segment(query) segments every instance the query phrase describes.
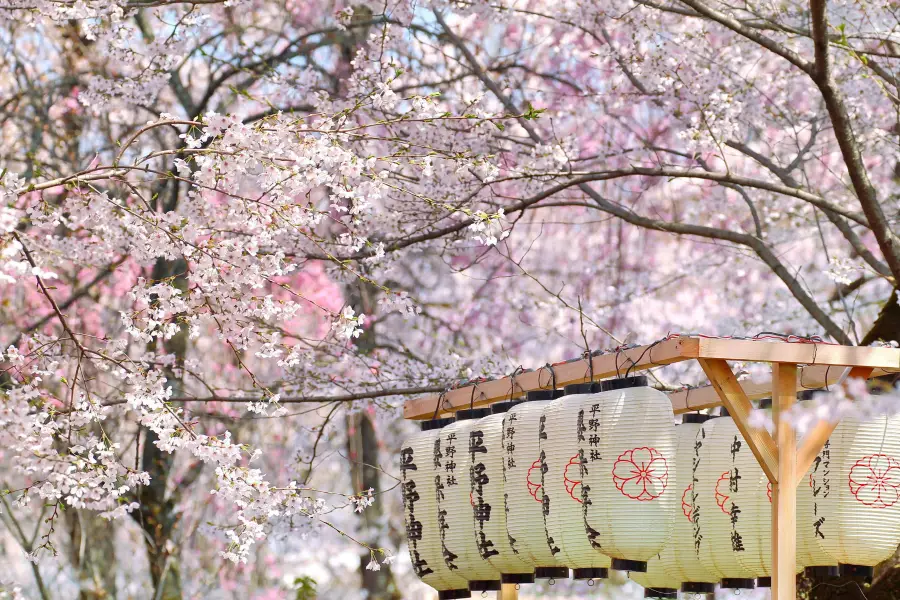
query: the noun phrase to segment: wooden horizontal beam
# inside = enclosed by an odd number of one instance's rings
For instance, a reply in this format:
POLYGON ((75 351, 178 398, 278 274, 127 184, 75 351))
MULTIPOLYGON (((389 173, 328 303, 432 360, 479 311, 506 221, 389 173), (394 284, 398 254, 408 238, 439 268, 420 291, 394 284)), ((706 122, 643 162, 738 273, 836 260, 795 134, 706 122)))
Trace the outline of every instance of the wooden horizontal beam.
MULTIPOLYGON (((680 336, 655 344, 592 357, 593 377, 597 380, 691 359, 703 358, 728 360, 796 363, 814 365, 799 368, 798 389, 813 389, 836 383, 843 372, 842 366, 874 367, 870 378, 900 371, 900 350, 892 348, 851 347, 830 345, 680 336)), ((509 377, 457 388, 444 395, 437 414, 447 414, 469 406, 482 407, 501 400, 522 396, 526 391, 550 388, 552 384, 551 370, 547 367, 517 375, 514 385, 509 377)), ((676 414, 721 406, 721 400, 712 386, 672 392, 669 396, 676 414)), ((557 387, 590 380, 590 367, 586 358, 553 365, 557 387)), ((434 415, 440 396, 432 395, 408 400, 404 405, 404 419, 426 419, 434 415)), ((771 396, 771 382, 742 381, 741 386, 750 400, 771 396)))
MULTIPOLYGON (((671 392, 668 394, 675 413, 678 414, 712 408, 722 405, 717 392, 711 385, 704 386, 671 392)), ((809 366, 798 370, 798 390, 818 389, 837 384, 845 369, 833 367, 809 366)), ((771 397, 772 387, 771 379, 760 382, 745 380, 740 382, 745 393, 751 401, 771 397)), ((877 369, 871 369, 867 378, 873 378, 897 373, 893 370, 877 369)))
POLYGON ((546 367, 517 375, 513 386, 512 378, 507 377, 457 388, 446 393, 442 399, 437 395, 415 398, 404 403, 404 419, 428 419, 437 411, 441 414, 456 411, 470 406, 479 407, 503 400, 518 397, 529 391, 552 388, 554 373, 557 388, 573 383, 591 381, 591 363, 593 367, 593 379, 598 380, 632 373, 652 367, 683 361, 697 356, 699 342, 698 338, 676 337, 653 345, 637 347, 593 357, 589 363, 587 358, 553 365, 552 370, 546 367))
POLYGON ((723 338, 698 338, 699 345, 697 358, 718 359, 740 361, 859 367, 867 367, 887 369, 900 369, 900 350, 887 347, 873 347, 845 346, 830 344, 773 342, 758 340, 738 340, 723 338))

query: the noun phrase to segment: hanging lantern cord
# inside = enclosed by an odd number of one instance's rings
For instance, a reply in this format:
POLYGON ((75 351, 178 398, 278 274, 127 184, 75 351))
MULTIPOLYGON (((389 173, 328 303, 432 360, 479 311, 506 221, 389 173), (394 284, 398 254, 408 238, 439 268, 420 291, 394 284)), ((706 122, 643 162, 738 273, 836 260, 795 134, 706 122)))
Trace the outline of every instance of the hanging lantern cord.
MULTIPOLYGON (((552 364, 548 362, 539 370, 547 369, 550 371, 551 379, 551 389, 555 390, 557 386, 556 376, 555 371, 552 364)), ((544 386, 540 385, 540 372, 539 374, 539 387, 543 388, 544 386)))
POLYGON ((432 420, 437 419, 440 409, 443 408, 446 410, 445 402, 446 404, 446 395, 449 388, 445 388, 444 390, 439 393, 436 404, 435 410, 433 415, 432 420))
POLYGON ((487 593, 486 591, 482 591, 481 597, 483 598, 487 598, 487 593))
POLYGON ((515 393, 515 389, 518 385, 516 380, 517 374, 524 372, 524 367, 521 365, 514 370, 510 376, 511 384, 509 395, 509 400, 512 401, 515 393))
POLYGON ((472 388, 472 392, 470 400, 470 410, 474 410, 474 401, 475 393, 477 389, 477 382, 474 382, 472 388))

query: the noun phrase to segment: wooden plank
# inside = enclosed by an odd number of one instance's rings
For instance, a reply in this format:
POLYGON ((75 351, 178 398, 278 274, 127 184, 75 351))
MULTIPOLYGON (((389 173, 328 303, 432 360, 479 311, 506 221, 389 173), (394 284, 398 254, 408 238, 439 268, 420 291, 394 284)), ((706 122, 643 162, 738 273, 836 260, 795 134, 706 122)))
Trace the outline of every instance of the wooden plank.
POLYGON ((700 364, 747 443, 764 471, 771 482, 777 481, 777 472, 778 468, 776 444, 772 437, 766 430, 750 427, 748 420, 749 415, 753 408, 752 404, 726 361, 718 359, 698 359, 700 364))
MULTIPOLYGON (((591 369, 589 364, 593 364, 593 379, 597 380, 625 374, 629 369, 631 373, 655 366, 669 364, 696 357, 699 343, 698 338, 676 337, 654 345, 637 347, 593 357, 591 363, 584 359, 554 365, 557 388, 568 384, 590 381, 591 369)), ((502 400, 520 396, 527 391, 551 388, 552 378, 550 368, 541 369, 520 374, 516 378, 515 387, 509 377, 462 387, 448 392, 443 399, 439 414, 446 413, 469 407, 470 403, 476 407, 483 406, 502 400)), ((438 404, 439 395, 432 395, 407 401, 404 405, 404 419, 426 419, 432 417, 438 404)))
MULTIPOLYGON (((721 401, 714 387, 710 385, 668 393, 674 412, 679 414, 721 406, 721 401)), ((839 367, 817 366, 809 366, 798 369, 798 390, 816 389, 836 384, 845 370, 839 367)), ((772 389, 771 380, 756 382, 749 380, 745 380, 740 382, 745 393, 751 401, 771 397, 772 389)), ((895 373, 882 369, 873 369, 866 378, 873 378, 895 373)))
POLYGON ((775 424, 777 449, 778 483, 773 483, 772 524, 772 549, 773 565, 772 596, 773 600, 794 600, 796 596, 796 494, 797 488, 796 465, 796 440, 794 428, 790 422, 780 416, 796 402, 797 386, 797 365, 776 362, 773 366, 773 379, 775 386, 773 393, 773 417, 775 424))
POLYGON ((888 369, 900 369, 900 348, 847 346, 827 344, 773 342, 716 338, 699 338, 699 358, 709 358, 745 361, 794 363, 813 365, 849 366, 863 366, 888 369))
MULTIPOLYGON (((797 454, 797 475, 799 484, 799 478, 803 478, 826 442, 836 427, 838 423, 820 420, 804 437, 797 454)), ((860 378, 866 379, 872 376, 873 369, 866 367, 854 367, 848 375, 847 379, 860 378)))

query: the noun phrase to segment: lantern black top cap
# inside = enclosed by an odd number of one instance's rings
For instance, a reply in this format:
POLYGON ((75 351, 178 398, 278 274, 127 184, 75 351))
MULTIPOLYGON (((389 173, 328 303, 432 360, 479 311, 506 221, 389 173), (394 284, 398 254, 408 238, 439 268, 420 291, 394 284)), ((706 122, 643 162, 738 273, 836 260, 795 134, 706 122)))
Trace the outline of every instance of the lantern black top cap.
POLYGON ((456 420, 452 417, 445 418, 431 419, 421 423, 421 431, 429 431, 442 428, 447 425, 452 424, 456 420))
POLYGON ((801 391, 798 395, 798 400, 802 401, 811 400, 816 393, 822 391, 821 389, 808 389, 801 391))
POLYGON ((565 395, 582 394, 589 394, 594 392, 594 384, 589 382, 584 383, 578 383, 566 385, 564 389, 565 395))
POLYGON ((491 405, 491 414, 500 414, 508 412, 511 408, 515 406, 524 402, 524 399, 517 399, 515 400, 511 400, 499 402, 491 405))
POLYGON ((561 390, 534 390, 526 392, 526 401, 546 401, 555 399, 562 396, 564 392, 561 390))
POLYGON ((458 421, 474 419, 479 419, 491 415, 491 408, 478 408, 476 409, 470 409, 460 410, 456 412, 456 420, 458 421))
POLYGON ((686 423, 701 424, 712 418, 712 415, 696 413, 690 413, 688 414, 684 414, 682 419, 682 423, 686 423))
POLYGON ((601 391, 612 391, 622 389, 638 387, 645 387, 649 385, 647 376, 642 375, 637 376, 627 377, 607 380, 601 382, 601 391))

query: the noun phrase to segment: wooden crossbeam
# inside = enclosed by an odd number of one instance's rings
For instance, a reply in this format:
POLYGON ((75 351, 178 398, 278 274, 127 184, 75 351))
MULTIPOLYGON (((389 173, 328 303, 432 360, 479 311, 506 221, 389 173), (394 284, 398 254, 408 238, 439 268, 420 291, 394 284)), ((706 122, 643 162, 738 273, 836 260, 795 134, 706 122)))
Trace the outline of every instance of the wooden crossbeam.
MULTIPOLYGON (((713 386, 709 385, 695 388, 676 391, 668 394, 676 414, 711 408, 721 405, 718 394, 713 386)), ((843 374, 844 368, 818 365, 798 368, 798 390, 818 389, 837 384, 843 374)), ((740 382, 745 393, 751 401, 771 397, 772 387, 771 378, 763 381, 744 380, 740 382)), ((874 378, 895 373, 895 371, 878 368, 870 370, 866 378, 874 378)))
MULTIPOLYGON (((797 484, 803 478, 818 454, 837 426, 837 422, 832 422, 820 420, 804 437, 797 454, 797 469, 796 474, 798 479, 797 484)), ((873 376, 873 369, 869 367, 854 367, 848 375, 847 379, 858 378, 866 379, 873 376)))
POLYGON ((875 368, 900 369, 900 351, 887 347, 867 347, 826 344, 771 342, 755 340, 737 340, 718 338, 698 338, 697 358, 714 358, 739 361, 841 366, 867 366, 875 368))
POLYGON ((456 411, 463 408, 484 406, 501 400, 518 397, 531 390, 552 388, 554 373, 557 388, 569 384, 590 381, 592 372, 595 380, 632 374, 651 367, 673 363, 697 357, 699 342, 696 338, 677 337, 651 346, 644 346, 593 357, 590 361, 583 359, 559 364, 520 374, 513 380, 509 377, 466 386, 450 391, 441 399, 437 394, 407 401, 404 406, 404 419, 429 419, 437 409, 439 414, 456 411))
POLYGON ((721 359, 698 359, 700 364, 722 401, 763 470, 772 483, 776 483, 778 470, 777 451, 775 442, 771 435, 764 429, 750 427, 748 419, 753 407, 749 399, 726 361, 721 359))
MULTIPOLYGON (((800 388, 816 388, 834 383, 842 373, 841 366, 866 366, 875 368, 870 377, 900 371, 900 350, 891 348, 850 347, 833 345, 705 338, 678 336, 653 345, 637 347, 615 353, 562 363, 553 366, 557 387, 590 380, 592 365, 594 380, 618 376, 689 359, 719 359, 726 360, 799 363, 813 365, 801 369, 800 388)), ((552 384, 551 370, 547 367, 518 375, 514 381, 509 377, 461 387, 450 391, 439 401, 438 394, 408 400, 404 406, 404 419, 427 419, 436 413, 445 414, 473 405, 477 407, 520 396, 528 391, 549 388, 552 384)), ((715 388, 709 387, 670 393, 675 414, 720 406, 721 402, 715 388)), ((770 396, 771 383, 742 382, 742 386, 750 400, 770 396)))

